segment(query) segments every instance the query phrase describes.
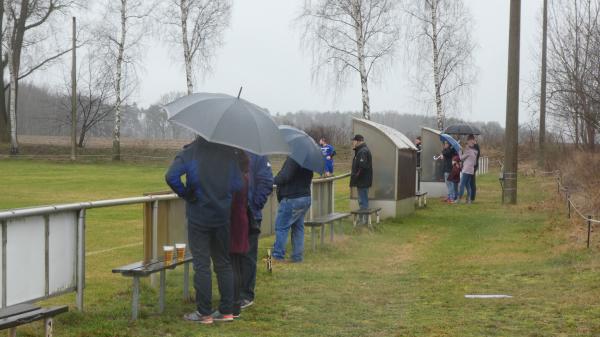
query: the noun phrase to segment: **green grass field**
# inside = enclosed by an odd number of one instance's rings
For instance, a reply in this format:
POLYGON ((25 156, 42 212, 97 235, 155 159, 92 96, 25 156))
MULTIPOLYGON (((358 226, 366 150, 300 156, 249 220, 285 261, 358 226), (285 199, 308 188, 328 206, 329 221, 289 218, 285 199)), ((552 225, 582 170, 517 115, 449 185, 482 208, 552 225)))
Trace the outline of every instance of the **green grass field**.
MULTIPOLYGON (((600 248, 595 240, 594 249, 588 250, 566 220, 550 179, 526 177, 520 178, 520 205, 502 207, 496 175, 489 175, 478 179, 479 199, 475 205, 447 205, 431 199, 428 207, 409 217, 385 222, 376 233, 352 233, 346 223, 346 234, 333 244, 326 245, 313 254, 308 252, 304 264, 276 265, 273 274, 268 274, 262 264, 259 268, 256 305, 244 312, 241 320, 228 324, 217 324, 206 327, 184 322, 181 318, 183 314, 194 309, 194 304, 181 302, 181 270, 168 273, 167 308, 163 315, 156 315, 158 293, 145 280, 142 292, 142 318, 136 322, 129 322, 131 281, 111 273, 111 268, 139 260, 142 256, 142 234, 141 205, 89 211, 87 229, 87 264, 86 313, 75 312, 73 294, 53 299, 52 303, 70 304, 72 311, 56 318, 55 335, 60 336, 575 336, 600 336, 600 248), (512 299, 465 299, 464 294, 510 294, 512 299)), ((134 196, 150 191, 164 190, 163 175, 166 164, 76 164, 21 160, 1 160, 0 209, 56 203, 134 196)), ((41 323, 19 328, 20 336, 41 336, 41 323)), ((339 182, 336 200, 339 206, 347 205, 347 189, 344 182, 339 182)), ((260 245, 265 249, 271 241, 268 237, 260 245)))

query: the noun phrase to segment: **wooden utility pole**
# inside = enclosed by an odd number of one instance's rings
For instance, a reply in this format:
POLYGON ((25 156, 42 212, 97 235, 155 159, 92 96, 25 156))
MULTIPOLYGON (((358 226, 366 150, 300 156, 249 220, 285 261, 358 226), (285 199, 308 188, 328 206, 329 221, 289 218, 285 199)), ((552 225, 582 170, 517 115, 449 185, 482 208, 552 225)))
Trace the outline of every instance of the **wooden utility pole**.
POLYGON ((74 16, 72 19, 72 64, 71 77, 72 85, 71 89, 72 93, 71 102, 71 118, 72 122, 71 129, 71 159, 72 161, 76 160, 77 152, 76 146, 77 118, 77 101, 76 68, 76 19, 74 16))
POLYGON ((521 0, 511 0, 510 5, 510 17, 509 40, 507 94, 505 144, 504 187, 504 203, 517 204, 517 183, 518 161, 518 139, 519 117, 519 84, 520 62, 520 33, 521 11, 521 0))
POLYGON ((545 164, 545 149, 546 127, 546 113, 547 91, 547 83, 546 79, 547 73, 547 31, 548 7, 547 9, 548 0, 543 0, 543 27, 542 50, 541 80, 540 103, 540 114, 539 137, 538 167, 543 168, 545 164))

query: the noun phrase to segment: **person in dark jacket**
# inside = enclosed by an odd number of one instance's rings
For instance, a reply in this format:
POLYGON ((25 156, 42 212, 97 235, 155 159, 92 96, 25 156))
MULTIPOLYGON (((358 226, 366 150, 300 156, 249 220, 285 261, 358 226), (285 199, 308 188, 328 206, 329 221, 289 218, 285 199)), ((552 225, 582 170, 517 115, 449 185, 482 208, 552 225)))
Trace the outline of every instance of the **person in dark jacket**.
POLYGON ((233 194, 231 213, 230 242, 230 256, 233 273, 233 287, 234 291, 233 304, 233 314, 234 318, 239 317, 241 312, 241 297, 240 293, 242 286, 242 257, 248 253, 249 247, 249 237, 250 227, 248 207, 249 173, 249 158, 244 152, 240 152, 239 156, 240 170, 242 171, 244 184, 241 190, 233 194))
POLYGON ((473 176, 471 185, 472 189, 472 191, 471 202, 475 201, 476 194, 477 190, 476 183, 476 173, 478 169, 480 156, 480 148, 477 142, 477 139, 473 136, 475 143, 473 148, 477 151, 477 153, 476 162, 474 167, 475 173, 473 176))
POLYGON ((244 309, 254 304, 258 250, 258 244, 262 219, 262 210, 270 195, 273 189, 273 175, 271 165, 267 157, 246 153, 250 157, 249 178, 248 204, 251 228, 249 235, 249 252, 241 257, 242 284, 241 293, 241 308, 244 309))
POLYGON ((211 143, 199 137, 178 153, 166 174, 166 182, 177 195, 186 201, 186 213, 188 224, 188 240, 193 259, 197 311, 184 315, 185 319, 207 324, 217 321, 233 321, 232 309, 233 303, 233 277, 229 254, 230 235, 229 230, 231 212, 232 194, 243 187, 236 149, 227 146, 211 143), (212 303, 211 259, 216 273, 221 297, 219 309, 213 312, 212 303), (181 179, 185 174, 186 180, 185 185, 181 179))
POLYGON ((421 162, 422 144, 422 140, 421 136, 417 136, 419 137, 416 137, 414 143, 417 148, 417 168, 421 168, 421 162))
POLYGON ((368 197, 369 189, 372 185, 373 176, 372 159, 371 153, 365 142, 363 135, 356 134, 352 140, 352 144, 355 154, 353 158, 350 182, 350 187, 357 187, 359 209, 369 209, 369 204, 368 197))
POLYGON ((274 182, 277 187, 277 196, 279 204, 275 225, 276 236, 272 254, 273 258, 277 261, 281 261, 285 259, 285 251, 288 235, 291 228, 291 240, 293 250, 291 256, 291 262, 302 262, 304 250, 304 218, 311 205, 311 184, 313 176, 313 172, 302 167, 292 159, 288 157, 280 171, 274 179, 274 182))
POLYGON ((447 197, 446 202, 453 202, 455 198, 454 191, 454 183, 448 179, 449 176, 452 170, 452 159, 456 153, 454 149, 448 142, 444 142, 444 147, 442 151, 443 167, 444 177, 448 192, 448 196, 447 197))

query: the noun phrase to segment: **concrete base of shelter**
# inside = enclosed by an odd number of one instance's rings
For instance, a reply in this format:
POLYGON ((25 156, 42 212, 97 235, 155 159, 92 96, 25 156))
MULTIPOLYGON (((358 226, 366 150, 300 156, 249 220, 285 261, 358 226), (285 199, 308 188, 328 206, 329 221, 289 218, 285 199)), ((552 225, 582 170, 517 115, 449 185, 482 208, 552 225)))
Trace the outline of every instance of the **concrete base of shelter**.
POLYGON ((421 191, 419 192, 427 192, 428 196, 428 197, 433 198, 442 197, 446 197, 448 193, 447 187, 445 183, 443 182, 422 182, 420 183, 421 191))
MULTIPOLYGON (((377 200, 369 199, 369 208, 380 208, 382 209, 380 213, 381 219, 396 218, 412 214, 415 210, 415 198, 413 197, 404 199, 395 201, 396 200, 377 200)), ((357 199, 350 199, 350 209, 354 210, 359 208, 357 199)))

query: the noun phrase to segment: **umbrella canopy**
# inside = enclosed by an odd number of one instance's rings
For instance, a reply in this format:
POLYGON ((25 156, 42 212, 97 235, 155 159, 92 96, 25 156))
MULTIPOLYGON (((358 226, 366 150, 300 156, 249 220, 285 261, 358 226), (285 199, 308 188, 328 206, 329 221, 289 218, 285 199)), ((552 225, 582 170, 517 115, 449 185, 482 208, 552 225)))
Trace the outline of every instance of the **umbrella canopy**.
POLYGON ((254 104, 242 99, 225 94, 205 93, 196 93, 178 99, 164 107, 168 115, 170 122, 184 127, 199 135, 208 141, 234 147, 260 155, 283 154, 289 154, 289 147, 280 133, 277 125, 270 116, 268 112, 254 104))
POLYGON ((291 152, 289 156, 301 166, 314 172, 321 174, 325 173, 325 159, 320 148, 312 138, 303 131, 290 126, 282 125, 279 129, 283 137, 290 146, 291 152))
POLYGON ((462 150, 460 145, 457 140, 456 140, 451 136, 447 134, 444 133, 440 135, 440 140, 443 142, 448 142, 454 149, 457 153, 460 153, 462 150))
POLYGON ((468 135, 472 134, 475 135, 480 135, 481 133, 479 129, 470 125, 466 124, 455 124, 447 127, 444 131, 445 134, 449 134, 468 135))

